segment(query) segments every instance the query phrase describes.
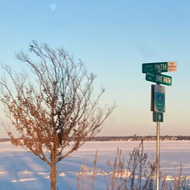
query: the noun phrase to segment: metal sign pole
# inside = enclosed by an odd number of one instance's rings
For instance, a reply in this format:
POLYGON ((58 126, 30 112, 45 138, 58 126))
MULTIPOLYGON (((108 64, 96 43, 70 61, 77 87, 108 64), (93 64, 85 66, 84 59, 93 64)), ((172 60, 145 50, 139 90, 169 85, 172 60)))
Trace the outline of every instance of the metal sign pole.
POLYGON ((157 190, 159 190, 160 174, 160 122, 163 122, 163 112, 165 112, 165 89, 162 85, 161 87, 160 84, 168 85, 172 85, 172 77, 170 76, 160 74, 163 72, 171 72, 176 71, 177 67, 177 63, 175 62, 157 62, 155 63, 143 63, 142 66, 142 73, 146 73, 146 80, 149 81, 157 83, 157 85, 152 85, 151 88, 151 111, 153 111, 153 121, 158 123, 157 124, 157 134, 156 153, 156 176, 157 190))
POLYGON ((159 186, 160 176, 160 122, 157 122, 157 143, 156 147, 157 145, 156 151, 157 149, 157 153, 155 154, 157 154, 156 161, 157 170, 155 171, 157 171, 156 176, 157 186, 157 190, 159 190, 159 186))

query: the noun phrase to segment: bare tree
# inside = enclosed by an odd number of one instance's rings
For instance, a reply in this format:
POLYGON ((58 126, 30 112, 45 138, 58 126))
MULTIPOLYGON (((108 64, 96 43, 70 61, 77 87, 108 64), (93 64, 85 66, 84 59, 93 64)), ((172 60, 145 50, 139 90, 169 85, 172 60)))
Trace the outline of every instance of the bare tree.
POLYGON ((30 53, 34 56, 35 62, 25 53, 22 51, 16 54, 17 59, 29 66, 32 71, 31 75, 37 77, 29 80, 28 76, 23 73, 19 73, 13 74, 8 66, 3 66, 4 69, 9 76, 12 83, 8 83, 6 78, 0 80, 2 91, 1 100, 4 104, 6 113, 8 117, 11 121, 17 132, 18 137, 9 129, 8 134, 13 144, 25 148, 33 153, 50 166, 51 170, 50 176, 51 182, 51 190, 56 190, 56 179, 57 173, 56 164, 77 149, 86 142, 87 138, 95 136, 100 130, 102 124, 111 113, 115 107, 106 107, 102 110, 99 106, 99 100, 104 92, 103 88, 100 93, 94 98, 93 94, 93 85, 95 77, 93 74, 89 74, 80 60, 76 64, 71 56, 65 52, 62 48, 55 50, 52 49, 46 44, 39 45, 36 41, 33 41, 29 49, 30 53))

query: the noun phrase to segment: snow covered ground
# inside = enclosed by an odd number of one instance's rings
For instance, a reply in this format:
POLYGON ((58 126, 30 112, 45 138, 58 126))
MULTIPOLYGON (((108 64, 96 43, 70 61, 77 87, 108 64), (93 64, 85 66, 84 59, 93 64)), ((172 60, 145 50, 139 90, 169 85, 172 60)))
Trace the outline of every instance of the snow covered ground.
MULTIPOLYGON (((49 180, 49 174, 50 170, 49 166, 40 160, 39 158, 19 147, 16 147, 10 144, 10 142, 4 142, 0 144, 0 190, 48 190, 50 181, 49 180)), ((70 190, 68 189, 77 190, 77 174, 83 163, 84 158, 87 166, 93 167, 94 156, 97 149, 98 151, 98 161, 97 168, 101 168, 106 171, 107 160, 113 160, 115 157, 117 149, 118 148, 122 149, 122 155, 127 159, 129 154, 133 149, 134 147, 138 147, 140 142, 110 142, 89 142, 65 159, 58 164, 58 183, 57 183, 59 190, 70 190)), ((172 141, 166 142, 161 142, 161 171, 163 175, 165 174, 168 176, 177 176, 179 172, 180 164, 181 162, 183 165, 183 175, 186 175, 189 179, 190 173, 190 141, 172 141)), ((152 142, 144 142, 144 151, 148 153, 148 159, 153 162, 155 159, 155 152, 156 142, 152 142)), ((106 189, 105 176, 98 175, 100 176, 96 176, 96 180, 95 189, 106 189)))

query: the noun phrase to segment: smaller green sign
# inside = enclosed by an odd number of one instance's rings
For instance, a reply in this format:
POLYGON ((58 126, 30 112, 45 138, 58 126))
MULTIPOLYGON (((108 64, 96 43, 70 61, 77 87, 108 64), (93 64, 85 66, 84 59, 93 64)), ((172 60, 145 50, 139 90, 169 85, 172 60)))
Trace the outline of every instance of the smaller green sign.
POLYGON ((159 112, 153 112, 153 121, 156 122, 163 122, 163 113, 159 112))
POLYGON ((170 76, 160 74, 150 73, 146 73, 146 80, 149 81, 154 82, 159 84, 170 85, 168 86, 172 85, 172 77, 170 76))

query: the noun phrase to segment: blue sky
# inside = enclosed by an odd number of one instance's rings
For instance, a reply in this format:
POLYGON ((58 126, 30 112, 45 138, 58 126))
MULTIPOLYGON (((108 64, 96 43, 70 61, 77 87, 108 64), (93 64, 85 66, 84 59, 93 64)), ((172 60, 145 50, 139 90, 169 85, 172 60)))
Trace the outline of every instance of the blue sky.
MULTIPOLYGON (((5 1, 0 1, 0 64, 7 64, 15 70, 19 70, 22 66, 15 58, 15 53, 22 49, 28 51, 28 45, 32 40, 36 40, 40 43, 47 42, 52 48, 63 47, 76 59, 81 59, 90 72, 94 72, 97 76, 95 86, 98 91, 102 85, 107 89, 101 103, 111 105, 115 102, 117 106, 113 113, 104 125, 104 128, 99 135, 152 135, 156 134, 156 124, 152 122, 152 113, 150 110, 150 98, 151 82, 145 81, 145 76, 142 72, 142 63, 169 61, 177 61, 178 65, 177 72, 171 73, 164 73, 173 77, 173 83, 171 87, 166 86, 166 111, 164 114, 164 121, 161 125, 161 135, 190 135, 189 129, 190 125, 189 106, 190 108, 190 48, 190 1, 166 0, 155 1, 147 0, 75 0, 48 0, 44 1, 32 0, 7 0, 5 1)), ((1 105, 0 114, 1 121, 5 120, 3 113, 3 108, 1 105)), ((2 126, 2 137, 4 134, 4 130, 2 126)))

